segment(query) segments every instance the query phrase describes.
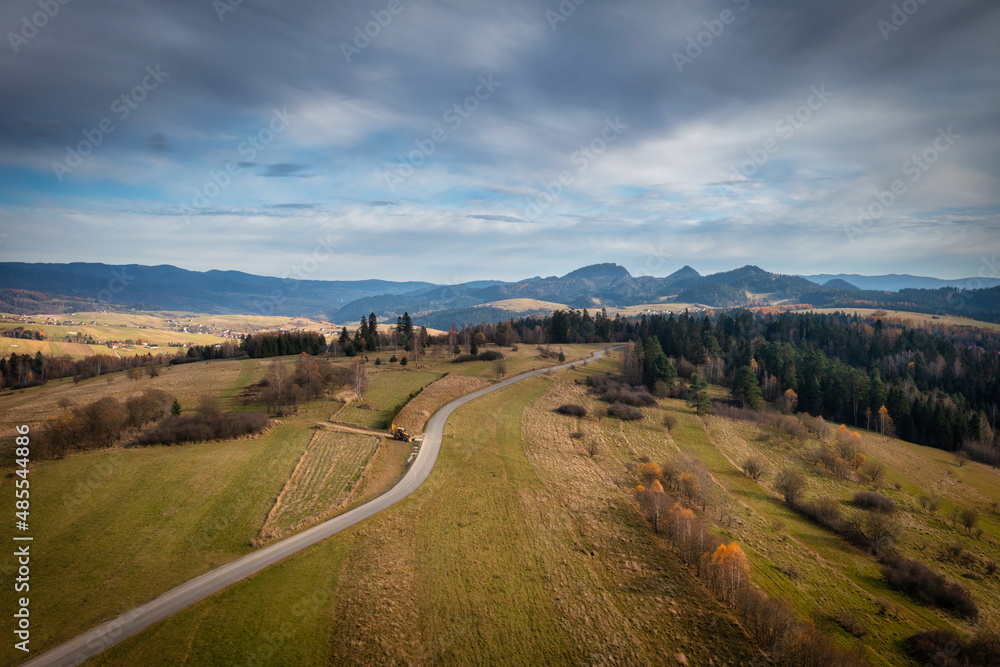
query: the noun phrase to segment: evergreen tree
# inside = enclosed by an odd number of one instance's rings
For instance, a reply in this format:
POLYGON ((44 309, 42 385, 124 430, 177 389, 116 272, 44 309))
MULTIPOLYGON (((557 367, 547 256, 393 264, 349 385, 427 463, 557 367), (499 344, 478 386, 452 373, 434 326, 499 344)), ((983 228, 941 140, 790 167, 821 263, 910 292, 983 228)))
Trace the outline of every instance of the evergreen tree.
POLYGON ((743 407, 755 410, 760 409, 762 402, 762 396, 756 375, 750 365, 744 365, 737 371, 734 384, 732 390, 732 394, 735 400, 743 407))
POLYGON ((374 350, 378 349, 378 325, 377 318, 374 312, 371 312, 368 319, 368 337, 367 341, 369 350, 374 350))

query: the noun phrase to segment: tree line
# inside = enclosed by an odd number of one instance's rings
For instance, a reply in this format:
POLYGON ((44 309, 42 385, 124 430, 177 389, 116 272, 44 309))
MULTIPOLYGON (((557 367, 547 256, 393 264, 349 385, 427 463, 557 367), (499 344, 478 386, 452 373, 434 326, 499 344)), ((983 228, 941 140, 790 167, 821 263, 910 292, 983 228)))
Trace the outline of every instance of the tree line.
POLYGON ((636 342, 622 369, 630 382, 654 389, 657 382, 667 382, 674 372, 681 377, 734 387, 739 402, 759 406, 761 401, 780 402, 793 395, 799 410, 898 436, 910 441, 952 451, 964 450, 978 460, 1000 465, 998 422, 1000 418, 1000 333, 977 330, 975 343, 932 331, 845 314, 727 312, 716 316, 683 314, 609 319, 603 312, 592 318, 586 311, 556 311, 551 317, 522 319, 509 323, 518 337, 543 335, 553 342, 636 342))
POLYGON ((37 351, 34 355, 13 353, 8 357, 0 357, 0 387, 22 388, 40 385, 50 380, 72 377, 77 381, 94 377, 102 374, 147 367, 166 363, 173 357, 161 354, 152 354, 128 356, 95 355, 81 359, 75 359, 68 356, 46 356, 37 351))

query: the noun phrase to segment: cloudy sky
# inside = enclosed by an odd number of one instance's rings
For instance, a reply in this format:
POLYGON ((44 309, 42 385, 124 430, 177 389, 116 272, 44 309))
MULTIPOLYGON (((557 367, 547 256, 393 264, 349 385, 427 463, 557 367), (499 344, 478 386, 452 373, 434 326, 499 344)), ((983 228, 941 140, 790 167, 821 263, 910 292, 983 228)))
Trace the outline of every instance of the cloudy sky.
POLYGON ((327 3, 255 0, 4 1, 0 13, 0 258, 4 261, 92 261, 229 269, 276 276, 305 265, 319 279, 388 278, 453 282, 560 274, 594 262, 618 262, 635 274, 665 275, 688 263, 704 273, 752 263, 784 273, 903 272, 944 277, 973 277, 1000 248, 1000 5, 994 0, 807 0, 452 2, 425 0, 350 0, 327 3))

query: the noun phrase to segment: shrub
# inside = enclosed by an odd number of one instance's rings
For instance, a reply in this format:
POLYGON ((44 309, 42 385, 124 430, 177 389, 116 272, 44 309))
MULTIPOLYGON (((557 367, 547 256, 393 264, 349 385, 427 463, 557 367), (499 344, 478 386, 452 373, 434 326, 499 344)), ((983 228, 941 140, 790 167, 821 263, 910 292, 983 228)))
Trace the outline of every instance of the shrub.
POLYGON ((808 428, 799 420, 790 416, 784 416, 777 424, 776 429, 779 433, 800 442, 805 440, 808 435, 808 428))
POLYGON ((141 394, 127 399, 125 405, 127 416, 127 423, 129 427, 142 427, 165 416, 170 412, 175 399, 162 390, 154 389, 149 389, 141 394))
POLYGON ((758 481, 766 472, 766 466, 764 462, 760 457, 752 456, 745 460, 742 466, 744 473, 754 481, 758 481))
POLYGON ((905 593, 910 597, 922 604, 936 606, 954 613, 962 618, 974 618, 978 616, 978 608, 968 592, 964 588, 936 573, 923 563, 896 556, 884 561, 883 575, 890 586, 905 593))
POLYGON ((885 467, 881 463, 875 462, 867 462, 861 469, 861 474, 875 486, 879 486, 884 481, 886 473, 885 467))
POLYGON ((775 489, 782 494, 788 504, 792 504, 796 501, 806 486, 805 480, 799 471, 792 468, 785 468, 776 475, 774 482, 775 489))
POLYGON ((622 403, 615 403, 607 409, 608 415, 625 421, 634 421, 642 419, 643 413, 638 408, 622 403))
POLYGON ((995 632, 981 631, 972 641, 967 641, 951 629, 934 629, 918 632, 905 640, 905 648, 914 658, 922 663, 939 667, 990 667, 1000 664, 1000 637, 995 632))
POLYGON ((662 479, 662 472, 660 468, 657 464, 650 462, 646 462, 639 468, 639 474, 643 484, 648 487, 655 481, 662 479))
POLYGON ((835 617, 836 622, 847 631, 857 638, 861 638, 868 634, 869 630, 851 614, 845 610, 841 610, 835 617))
POLYGON ((664 418, 663 423, 666 428, 671 431, 675 428, 678 422, 676 415, 672 414, 667 414, 664 418))
POLYGON ((557 413, 569 416, 580 417, 585 417, 587 413, 586 409, 582 406, 577 404, 564 404, 555 409, 557 413))
POLYGON ((543 346, 539 345, 536 349, 537 349, 541 358, 548 359, 558 359, 561 352, 553 350, 547 346, 543 346))
POLYGON ((799 418, 804 426, 817 438, 824 441, 829 434, 829 428, 822 416, 813 417, 805 412, 799 418))
POLYGON ((793 509, 823 527, 841 536, 848 537, 849 530, 840 510, 838 503, 830 498, 823 498, 813 503, 800 502, 797 498, 790 503, 793 509))
POLYGON ((654 385, 653 390, 653 394, 658 398, 670 398, 673 388, 661 380, 657 380, 654 385))
POLYGON ((399 362, 401 366, 406 366, 408 362, 407 356, 403 356, 400 360, 399 362))
POLYGON ((184 416, 172 416, 140 435, 136 442, 137 445, 174 444, 215 440, 226 440, 261 432, 265 429, 268 423, 267 413, 255 412, 221 413, 207 412, 184 416))
POLYGON ((634 390, 621 386, 609 387, 600 397, 600 400, 609 403, 622 403, 633 406, 650 406, 656 404, 656 399, 645 390, 634 390))
POLYGON ((394 354, 390 357, 389 362, 391 363, 395 363, 398 361, 398 357, 394 354))
POLYGON ((453 359, 453 363, 463 363, 477 361, 494 361, 505 358, 503 354, 495 350, 489 350, 478 353, 460 354, 453 359))
POLYGON ((890 513, 894 513, 896 509, 895 503, 889 498, 877 492, 871 491, 855 492, 853 499, 853 503, 858 507, 890 513))
POLYGON ((964 446, 964 450, 970 459, 982 463, 996 467, 1000 467, 1000 449, 990 444, 975 442, 966 442, 964 446))

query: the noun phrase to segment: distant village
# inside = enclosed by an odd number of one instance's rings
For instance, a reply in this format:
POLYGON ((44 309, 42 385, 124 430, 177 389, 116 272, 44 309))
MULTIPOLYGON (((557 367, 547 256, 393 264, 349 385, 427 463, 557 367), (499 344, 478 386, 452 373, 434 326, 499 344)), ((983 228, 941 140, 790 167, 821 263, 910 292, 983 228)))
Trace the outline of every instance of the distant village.
MULTIPOLYGON (((179 334, 209 335, 216 337, 237 340, 248 333, 256 331, 300 332, 314 329, 299 327, 262 327, 253 329, 226 327, 216 327, 206 324, 187 322, 176 319, 164 319, 161 326, 152 326, 136 323, 111 323, 94 320, 77 320, 53 316, 5 314, 0 317, 0 323, 16 323, 21 327, 32 325, 68 327, 115 327, 132 330, 167 331, 179 334)), ((70 331, 58 342, 78 343, 90 345, 104 345, 113 350, 143 348, 156 351, 162 347, 186 349, 195 345, 204 345, 206 342, 194 341, 155 343, 139 337, 118 339, 109 337, 105 338, 70 331)), ((336 332, 332 329, 321 328, 317 332, 326 335, 336 332)), ((221 347, 223 343, 213 343, 213 347, 221 347)))

